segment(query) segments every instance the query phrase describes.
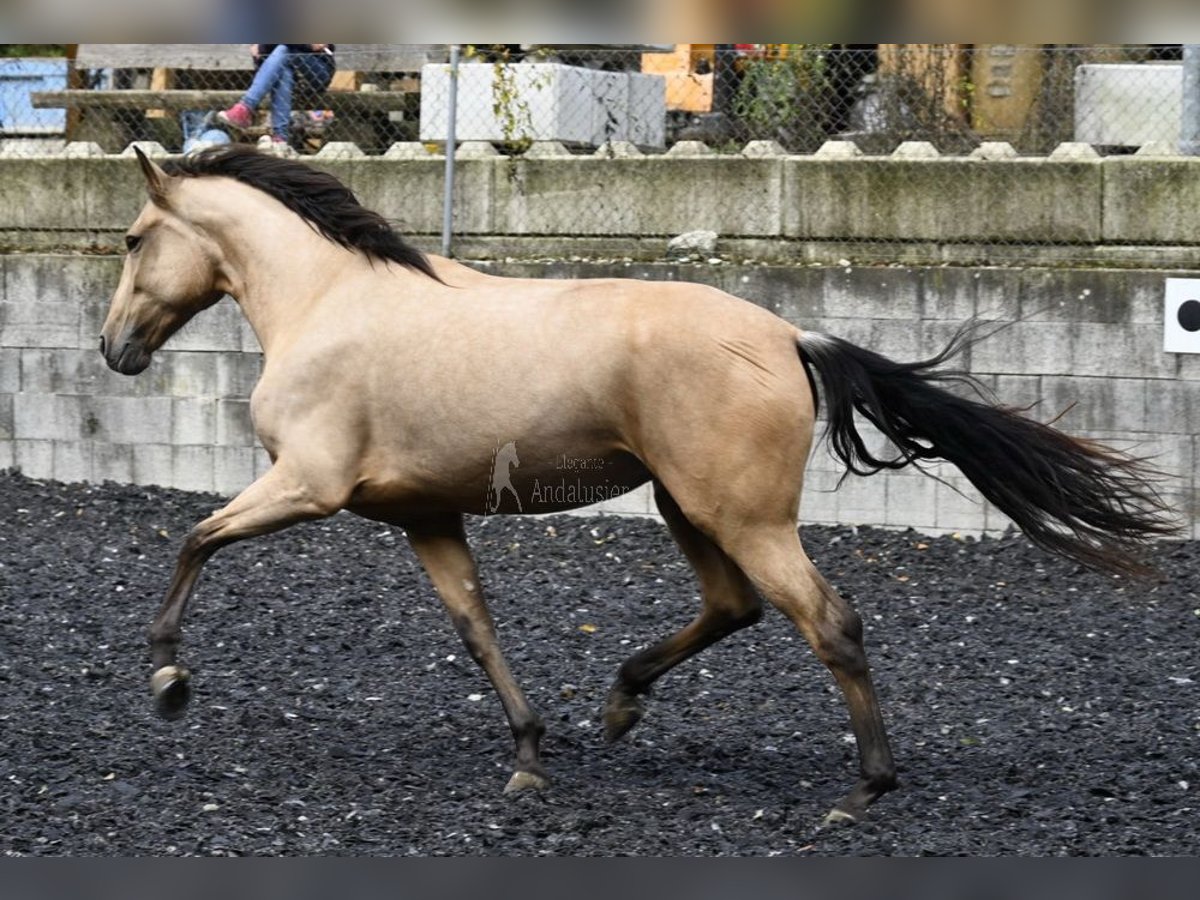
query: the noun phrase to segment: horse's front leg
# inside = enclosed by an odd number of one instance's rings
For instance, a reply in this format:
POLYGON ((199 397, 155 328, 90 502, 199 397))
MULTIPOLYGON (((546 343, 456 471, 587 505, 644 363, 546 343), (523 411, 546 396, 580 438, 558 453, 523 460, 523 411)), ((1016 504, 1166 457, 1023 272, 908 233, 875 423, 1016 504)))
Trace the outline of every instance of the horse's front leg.
POLYGON ((329 489, 315 489, 313 478, 305 479, 277 464, 223 508, 194 527, 184 541, 166 597, 150 629, 150 642, 154 669, 151 685, 157 711, 165 718, 172 719, 181 716, 190 697, 190 672, 176 663, 181 634, 181 619, 204 564, 221 547, 240 540, 280 530, 297 522, 323 517, 336 512, 340 505, 329 489))
POLYGON ((461 516, 456 515, 406 526, 407 535, 447 610, 455 628, 471 656, 484 671, 498 694, 516 742, 516 768, 505 789, 505 793, 547 787, 549 780, 540 761, 539 744, 544 728, 540 718, 533 712, 500 651, 493 622, 484 602, 474 561, 467 545, 461 516))

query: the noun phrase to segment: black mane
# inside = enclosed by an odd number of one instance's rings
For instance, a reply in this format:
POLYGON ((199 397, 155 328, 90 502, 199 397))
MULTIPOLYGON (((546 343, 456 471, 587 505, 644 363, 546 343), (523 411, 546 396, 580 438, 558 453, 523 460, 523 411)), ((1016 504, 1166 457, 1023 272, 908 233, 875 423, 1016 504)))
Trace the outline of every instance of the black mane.
POLYGON ((405 242, 379 214, 362 206, 352 191, 331 175, 298 162, 262 153, 245 145, 230 144, 214 147, 192 155, 168 161, 163 167, 168 174, 192 177, 213 175, 229 177, 269 194, 301 217, 325 237, 346 248, 360 250, 371 258, 395 262, 439 280, 425 254, 405 242))

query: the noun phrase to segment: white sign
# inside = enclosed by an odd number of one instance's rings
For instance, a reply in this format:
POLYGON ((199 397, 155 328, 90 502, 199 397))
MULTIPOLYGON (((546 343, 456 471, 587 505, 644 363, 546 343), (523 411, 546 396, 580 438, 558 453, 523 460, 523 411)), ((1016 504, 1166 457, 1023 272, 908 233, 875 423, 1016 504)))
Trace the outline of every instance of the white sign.
POLYGON ((1200 278, 1167 278, 1165 289, 1164 322, 1164 351, 1176 353, 1200 353, 1200 278))

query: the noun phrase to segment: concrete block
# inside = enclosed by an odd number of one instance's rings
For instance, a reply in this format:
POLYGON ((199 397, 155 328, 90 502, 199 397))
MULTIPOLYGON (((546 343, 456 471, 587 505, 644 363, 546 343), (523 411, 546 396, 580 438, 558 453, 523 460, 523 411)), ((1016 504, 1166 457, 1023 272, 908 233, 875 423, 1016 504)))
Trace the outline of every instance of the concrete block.
POLYGON ((886 525, 887 495, 887 486, 882 476, 866 478, 851 476, 838 489, 836 499, 839 519, 845 524, 866 525, 886 525))
POLYGON ((49 479, 53 477, 53 456, 54 442, 49 440, 30 440, 20 439, 15 441, 15 465, 18 470, 28 477, 38 479, 49 479))
POLYGON ((1020 295, 1023 278, 1022 269, 998 268, 969 269, 976 286, 976 305, 975 314, 983 320, 1003 322, 1017 320, 1020 314, 1020 295))
POLYGON ((45 302, 40 304, 15 303, 0 303, 0 346, 7 348, 78 348, 80 312, 76 305, 58 302, 45 302))
POLYGON ((653 502, 652 490, 648 484, 622 495, 599 503, 586 508, 589 513, 603 514, 646 516, 656 512, 653 502))
POLYGON ((906 267, 881 267, 829 267, 822 270, 825 274, 825 295, 823 307, 825 314, 846 317, 860 317, 870 319, 902 319, 910 321, 920 317, 919 280, 914 270, 906 267))
POLYGON ((1091 144, 1084 142, 1061 142, 1046 158, 1053 161, 1086 161, 1099 160, 1100 156, 1091 144))
POLYGON ((172 447, 171 474, 173 486, 183 490, 210 492, 214 490, 214 448, 210 446, 176 445, 172 447))
POLYGON ((628 159, 615 159, 602 163, 587 157, 554 160, 516 159, 497 165, 508 168, 495 180, 497 228, 512 234, 583 234, 606 235, 676 234, 707 229, 722 235, 763 236, 779 234, 783 159, 752 159, 719 156, 689 159, 661 155, 628 159), (641 198, 636 204, 618 198, 641 198), (738 203, 730 204, 729 197, 738 197, 738 203))
POLYGON ((261 376, 263 363, 261 354, 236 353, 238 354, 218 354, 216 358, 216 387, 209 394, 228 399, 248 399, 261 376))
POLYGON ((924 319, 949 320, 958 323, 964 322, 975 314, 975 310, 978 280, 973 269, 954 267, 941 267, 916 270, 919 285, 921 315, 924 319))
MULTIPOLYGON (((510 65, 471 63, 459 66, 456 135, 460 140, 508 142, 557 140, 569 143, 598 145, 607 140, 627 140, 646 146, 663 146, 666 112, 664 78, 651 74, 602 71, 553 63, 525 63, 510 65)), ((422 69, 420 138, 424 141, 445 141, 448 131, 449 67, 443 64, 429 64, 422 69)))
POLYGON ((1071 374, 1155 378, 1175 378, 1175 356, 1162 351, 1162 326, 1145 324, 1113 325, 1082 322, 1071 326, 1071 374))
POLYGON ((1151 140, 1175 145, 1179 143, 1183 87, 1183 74, 1181 65, 1125 63, 1086 63, 1077 67, 1075 73, 1075 140, 1090 144, 1114 146, 1137 146, 1151 140))
POLYGON ((221 399, 217 402, 216 425, 216 443, 220 446, 230 446, 247 447, 254 446, 256 439, 250 414, 250 405, 248 401, 225 399, 221 399))
MULTIPOLYGON (((32 229, 79 229, 84 222, 90 227, 104 227, 89 218, 93 169, 91 165, 63 158, 33 158, 7 157, 0 160, 0 229, 9 230, 32 229)), ((143 189, 138 195, 144 200, 145 194, 143 189)))
POLYGON ((822 269, 810 267, 748 267, 724 271, 721 287, 733 295, 744 298, 781 316, 799 327, 810 328, 822 316, 825 302, 826 271, 822 269))
POLYGON ((96 440, 123 443, 169 444, 172 439, 172 399, 164 397, 103 396, 83 397, 78 416, 84 435, 96 440))
POLYGON ((173 446, 168 444, 140 444, 133 444, 133 482, 142 485, 174 486, 173 461, 173 446))
POLYGON ((790 157, 784 160, 783 235, 791 237, 832 240, 939 241, 959 242, 969 240, 1031 243, 1098 242, 1101 232, 1101 172, 1099 164, 1021 158, 982 164, 968 158, 916 159, 831 159, 816 157, 790 157))
POLYGON ((212 307, 199 313, 178 333, 169 340, 165 347, 174 350, 211 351, 241 351, 243 342, 242 335, 244 320, 238 305, 227 298, 212 307))
POLYGON ((1146 427, 1148 391, 1146 380, 1131 378, 1064 376, 1042 378, 1043 405, 1032 414, 1040 420, 1045 421, 1063 415, 1054 426, 1072 435, 1082 435, 1102 431, 1125 429, 1134 431, 1155 430, 1146 427))
POLYGON ((216 433, 217 401, 213 399, 199 398, 188 398, 171 400, 171 442, 178 445, 191 445, 212 444, 216 442, 216 433))
POLYGON ((997 400, 1003 406, 1019 410, 1027 410, 1022 414, 1039 421, 1048 421, 1063 411, 1066 407, 1047 402, 1042 382, 1056 380, 1050 377, 1015 375, 996 375, 989 378, 997 400))
MULTIPOLYGON (((1142 273, 1128 273, 1110 270, 1062 269, 1032 269, 1024 271, 1021 280, 1019 316, 1023 321, 1053 321, 1127 324, 1133 321, 1132 293, 1131 282, 1138 280, 1142 273)), ((1159 288, 1161 297, 1161 278, 1159 288)))
POLYGON ((1144 423, 1127 422, 1122 415, 1113 416, 1114 420, 1106 426, 1112 430, 1119 426, 1131 430, 1180 435, 1194 435, 1200 432, 1200 404, 1197 400, 1197 389, 1195 384, 1184 381, 1165 379, 1144 380, 1145 412, 1144 423))
MULTIPOLYGON (((363 205, 376 211, 390 220, 401 234, 440 235, 443 215, 444 160, 432 157, 402 161, 374 157, 337 166, 336 172, 332 165, 321 166, 350 183, 363 205)), ((493 220, 495 170, 510 171, 511 160, 461 160, 456 164, 455 191, 453 202, 455 234, 483 234, 495 231, 508 232, 507 226, 495 227, 493 220)))
POLYGON ((135 483, 134 450, 133 445, 107 442, 94 442, 93 446, 92 469, 92 477, 95 482, 110 481, 123 484, 135 483))
POLYGON ((902 141, 892 153, 892 158, 903 159, 939 159, 940 154, 935 145, 927 141, 902 141))
POLYGON ((799 520, 802 528, 805 524, 836 524, 840 522, 838 485, 842 473, 829 468, 820 468, 816 465, 825 460, 815 460, 806 472, 804 489, 802 494, 799 520))
POLYGON ((391 160, 429 159, 433 155, 423 142, 394 142, 383 155, 383 158, 391 160))
POLYGON ((1018 154, 1010 143, 1001 141, 984 141, 969 154, 971 158, 983 160, 999 160, 1016 158, 1018 154))
POLYGON ((975 373, 1022 374, 1072 374, 1076 371, 1072 357, 1072 340, 1073 326, 1065 323, 1024 323, 1018 322, 992 335, 972 348, 971 366, 975 373))
POLYGON ((251 484, 255 479, 255 456, 258 451, 250 447, 217 446, 213 448, 213 489, 219 494, 229 497, 235 496, 251 484))
POLYGON ((89 441, 57 441, 52 445, 53 479, 66 483, 90 482, 94 480, 93 471, 93 443, 89 441))
POLYGON ((1194 242, 1200 229, 1200 159, 1190 157, 1178 158, 1112 157, 1103 160, 1103 239, 1107 242, 1123 244, 1189 244, 1194 242))
POLYGON ((14 405, 14 399, 12 394, 0 393, 0 440, 9 441, 15 439, 14 405))
POLYGON ((14 393, 20 389, 22 368, 20 354, 7 348, 2 348, 4 352, 0 352, 0 393, 14 393))
POLYGON ((227 360, 239 358, 244 355, 235 351, 217 353, 200 351, 187 351, 163 348, 158 352, 150 370, 133 380, 141 381, 151 374, 154 394, 182 397, 210 398, 219 392, 222 370, 227 360))
POLYGON ((937 482, 914 471, 911 475, 907 470, 901 472, 886 472, 886 507, 884 523, 889 526, 928 529, 936 526, 936 514, 935 497, 937 482))
POLYGON ((827 140, 822 145, 813 155, 820 158, 835 159, 855 158, 863 155, 861 150, 854 141, 843 140, 827 140))
POLYGON ((119 393, 133 383, 127 378, 111 371, 95 349, 26 349, 8 354, 13 361, 19 361, 21 390, 28 393, 44 394, 59 393, 78 394, 119 393))
POLYGON ((0 439, 0 471, 8 469, 16 469, 16 441, 5 439, 0 439))
POLYGON ((76 440, 92 436, 85 432, 82 397, 75 395, 50 395, 18 393, 13 396, 13 430, 16 438, 23 441, 53 441, 76 440))
POLYGON ((979 533, 985 529, 987 505, 975 487, 962 475, 955 478, 947 478, 947 484, 939 484, 935 494, 934 509, 936 531, 944 533, 979 533))

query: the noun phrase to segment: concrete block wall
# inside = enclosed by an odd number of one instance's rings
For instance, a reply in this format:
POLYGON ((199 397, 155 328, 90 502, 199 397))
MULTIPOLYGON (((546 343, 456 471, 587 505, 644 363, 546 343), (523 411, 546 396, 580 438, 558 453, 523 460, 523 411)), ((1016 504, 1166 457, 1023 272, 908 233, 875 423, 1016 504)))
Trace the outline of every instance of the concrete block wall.
MULTIPOLYGON (((485 265, 498 274, 539 277, 626 277, 708 283, 758 303, 804 328, 835 334, 899 359, 935 354, 970 316, 1009 325, 973 350, 965 362, 1008 406, 1034 405, 1033 414, 1048 420, 1070 407, 1062 428, 1158 457, 1159 466, 1173 474, 1163 489, 1195 534, 1200 511, 1196 470, 1200 452, 1200 359, 1161 351, 1163 272, 1143 270, 910 267, 688 265, 660 263, 503 263, 485 265)), ((233 495, 268 465, 251 429, 247 400, 262 366, 255 341, 234 302, 226 300, 199 316, 167 345, 146 373, 130 379, 108 371, 96 350, 97 334, 121 265, 118 257, 23 253, 2 258, 3 292, 0 296, 0 467, 15 466, 34 478, 160 484, 233 495)), ((945 465, 934 470, 944 484, 910 470, 847 480, 835 491, 842 471, 820 445, 812 457, 802 511, 804 521, 914 527, 929 533, 999 531, 1008 523, 984 504, 960 473, 945 465)), ((608 511, 653 515, 651 494, 644 490, 606 503, 608 511)))
POLYGON ((3 290, 0 294, 0 467, 14 467, 33 477, 70 481, 105 481, 162 485, 234 495, 269 464, 252 433, 247 400, 262 367, 256 340, 233 301, 224 301, 188 325, 155 360, 150 370, 133 379, 109 371, 97 350, 99 332, 111 293, 120 275, 121 259, 113 257, 58 254, 12 255, 2 258, 3 290))

